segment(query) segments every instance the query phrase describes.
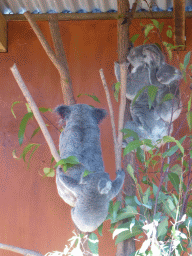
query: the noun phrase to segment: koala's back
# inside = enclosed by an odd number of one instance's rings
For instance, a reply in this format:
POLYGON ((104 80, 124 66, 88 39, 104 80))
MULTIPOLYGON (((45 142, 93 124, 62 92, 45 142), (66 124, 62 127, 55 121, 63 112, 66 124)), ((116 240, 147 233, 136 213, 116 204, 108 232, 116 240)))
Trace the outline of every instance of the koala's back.
POLYGON ((61 158, 66 158, 70 156, 76 156, 81 164, 88 170, 95 172, 100 171, 104 171, 102 155, 100 143, 100 133, 97 121, 92 112, 91 107, 84 105, 78 105, 73 108, 70 114, 69 118, 67 119, 65 128, 60 137, 60 141, 59 145, 61 158))

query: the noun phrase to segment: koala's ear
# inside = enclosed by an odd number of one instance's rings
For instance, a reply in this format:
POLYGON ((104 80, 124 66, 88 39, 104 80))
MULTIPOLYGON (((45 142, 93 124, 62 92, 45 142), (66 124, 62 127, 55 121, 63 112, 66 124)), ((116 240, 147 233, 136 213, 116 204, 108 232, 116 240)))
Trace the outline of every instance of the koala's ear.
POLYGON ((54 111, 55 112, 64 120, 68 118, 70 114, 71 110, 70 111, 70 106, 63 105, 59 105, 61 106, 56 107, 54 111))
POLYGON ((107 111, 103 109, 98 108, 94 108, 93 111, 94 116, 97 120, 98 123, 100 123, 104 118, 107 114, 107 111))
POLYGON ((98 190, 100 194, 108 194, 112 187, 112 182, 107 179, 100 179, 99 183, 98 184, 98 190))

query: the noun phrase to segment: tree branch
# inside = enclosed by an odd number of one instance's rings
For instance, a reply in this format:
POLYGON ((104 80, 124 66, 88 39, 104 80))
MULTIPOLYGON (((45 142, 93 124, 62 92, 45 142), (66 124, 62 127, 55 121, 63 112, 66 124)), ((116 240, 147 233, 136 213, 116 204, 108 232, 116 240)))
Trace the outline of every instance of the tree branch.
POLYGON ((40 253, 35 251, 30 250, 17 247, 13 246, 0 243, 0 249, 2 249, 15 252, 21 254, 25 256, 44 256, 40 253))
POLYGON ((103 86, 105 91, 108 104, 109 108, 110 117, 112 128, 113 137, 114 143, 115 159, 116 166, 116 170, 118 170, 117 162, 118 155, 117 140, 115 126, 114 116, 112 104, 109 91, 108 88, 105 78, 103 71, 103 69, 100 69, 99 71, 103 86))
POLYGON ((36 119, 47 142, 50 149, 51 153, 57 162, 61 159, 56 149, 53 141, 43 120, 40 114, 37 106, 33 99, 24 82, 17 68, 16 64, 14 64, 11 68, 11 70, 15 79, 17 82, 24 96, 29 104, 30 107, 36 119))
MULTIPOLYGON (((60 60, 56 55, 46 40, 40 29, 33 18, 30 12, 25 12, 24 15, 30 24, 33 30, 40 42, 45 51, 50 59, 57 69, 60 75, 61 79, 61 85, 63 93, 64 101, 65 104, 70 105, 75 104, 75 100, 74 98, 72 89, 70 85, 69 84, 69 74, 67 75, 66 76, 67 72, 66 68, 67 64, 63 65, 63 61, 60 60)), ((57 30, 57 35, 61 36, 60 35, 59 30, 59 26, 57 30)), ((58 51, 57 54, 59 54, 58 51)))

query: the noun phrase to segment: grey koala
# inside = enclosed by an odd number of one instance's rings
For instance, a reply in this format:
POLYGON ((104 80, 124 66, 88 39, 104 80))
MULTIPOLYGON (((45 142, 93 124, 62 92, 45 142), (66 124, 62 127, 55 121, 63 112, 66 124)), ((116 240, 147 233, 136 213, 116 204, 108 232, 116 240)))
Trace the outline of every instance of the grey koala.
POLYGON ((157 67, 165 63, 165 58, 163 54, 159 48, 154 44, 147 44, 145 45, 141 45, 137 47, 132 48, 129 53, 127 57, 129 63, 133 66, 132 73, 134 73, 138 71, 138 67, 145 66, 150 62, 149 56, 145 51, 151 52, 150 53, 150 59, 153 55, 155 59, 155 63, 156 67, 157 67))
POLYGON ((60 136, 59 148, 60 150, 60 155, 62 159, 71 156, 76 156, 81 164, 79 164, 69 168, 65 174, 59 166, 56 172, 56 182, 59 195, 64 201, 73 207, 71 213, 73 221, 78 228, 83 232, 92 232, 100 226, 107 216, 108 212, 109 201, 115 197, 119 192, 123 185, 125 175, 122 170, 117 171, 117 176, 115 180, 111 181, 108 173, 104 172, 100 141, 100 133, 98 125, 105 116, 106 115, 106 111, 102 109, 94 108, 84 104, 75 104, 77 105, 67 106, 61 105, 56 108, 56 112, 60 115, 61 119, 66 122, 66 126, 60 136), (85 170, 87 170, 91 173, 84 177, 85 170))
MULTIPOLYGON (((140 140, 149 139, 151 140, 153 145, 155 145, 157 141, 161 139, 165 136, 168 135, 169 127, 170 124, 166 122, 165 123, 162 119, 158 119, 160 120, 155 121, 153 126, 151 130, 151 132, 149 132, 142 127, 140 127, 133 121, 127 121, 125 124, 124 128, 132 130, 137 133, 140 140)), ((123 147, 127 147, 126 146, 129 142, 133 140, 133 138, 131 137, 129 137, 125 139, 123 143, 123 147)), ((148 151, 152 148, 145 145, 144 145, 140 147, 146 151, 148 151)), ((173 125, 171 123, 170 132, 171 133, 173 129, 173 125)), ((163 142, 157 144, 157 147, 160 147, 163 143, 163 142)))
MULTIPOLYGON (((129 54, 127 58, 129 62, 129 63, 126 64, 129 65, 133 66, 131 72, 128 72, 127 79, 126 97, 130 100, 133 100, 136 95, 140 89, 151 84, 150 81, 149 70, 148 65, 151 61, 151 57, 152 55, 154 60, 155 58, 155 67, 159 67, 165 60, 164 56, 157 46, 154 44, 151 44, 147 45, 142 45, 131 49, 129 54), (147 50, 147 54, 145 54, 144 50, 147 50), (150 52, 150 56, 149 57, 148 52, 150 52)), ((120 67, 118 62, 115 62, 114 65, 115 75, 118 82, 120 82, 120 67)))
POLYGON ((132 103, 130 108, 132 117, 134 121, 140 128, 142 127, 149 133, 151 133, 156 120, 162 119, 166 122, 170 122, 172 117, 172 122, 180 115, 181 109, 181 104, 180 95, 178 87, 178 80, 181 79, 181 72, 173 66, 166 64, 162 64, 157 71, 152 64, 149 68, 149 72, 151 84, 157 86, 158 90, 154 101, 152 105, 151 109, 149 109, 148 100, 148 96, 147 89, 139 96, 134 104, 132 103), (164 97, 167 93, 172 93, 175 99, 162 102, 164 97), (173 117, 172 114, 172 107, 173 109, 173 117))
POLYGON ((149 62, 149 67, 148 65, 149 72, 149 76, 150 84, 157 86, 159 89, 156 98, 155 115, 160 118, 167 122, 173 121, 178 118, 181 112, 182 108, 182 104, 180 94, 179 86, 179 82, 182 78, 182 74, 180 70, 179 70, 173 66, 165 63, 161 65, 158 69, 156 69, 155 64, 155 60, 153 54, 149 51, 145 49, 144 51, 147 56, 148 56, 149 62), (167 93, 171 93, 173 95, 173 99, 171 100, 166 101, 162 102, 164 97, 167 93))

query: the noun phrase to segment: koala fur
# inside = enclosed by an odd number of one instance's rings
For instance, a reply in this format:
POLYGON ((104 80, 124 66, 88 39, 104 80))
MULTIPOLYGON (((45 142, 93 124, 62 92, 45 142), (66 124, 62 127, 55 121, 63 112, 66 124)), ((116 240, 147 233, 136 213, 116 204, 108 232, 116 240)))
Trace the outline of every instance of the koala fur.
MULTIPOLYGON (((165 63, 165 59, 164 56, 158 47, 154 44, 149 44, 145 45, 141 45, 137 47, 132 48, 127 58, 128 60, 127 66, 131 65, 133 67, 132 68, 131 72, 128 72, 127 79, 126 98, 132 101, 140 89, 151 84, 150 79, 148 66, 151 61, 151 58, 153 58, 155 65, 156 68, 165 63)), ((118 82, 120 82, 120 67, 118 62, 115 62, 114 65, 115 75, 118 82)))
POLYGON ((59 195, 64 201, 73 207, 71 211, 72 219, 76 226, 83 232, 92 232, 100 226, 107 216, 108 212, 109 201, 115 197, 119 192, 123 185, 125 173, 122 170, 118 171, 116 179, 114 181, 110 181, 109 174, 104 171, 100 141, 100 133, 98 125, 105 116, 106 115, 106 111, 102 109, 94 108, 84 104, 75 104, 77 105, 67 106, 61 105, 56 108, 56 112, 60 115, 61 119, 66 122, 66 126, 60 136, 59 148, 60 150, 60 155, 62 159, 71 156, 76 156, 81 164, 79 164, 69 168, 66 173, 63 173, 62 168, 58 167, 56 171, 56 182, 59 195), (87 170, 91 173, 84 177, 83 176, 85 170, 87 170))

